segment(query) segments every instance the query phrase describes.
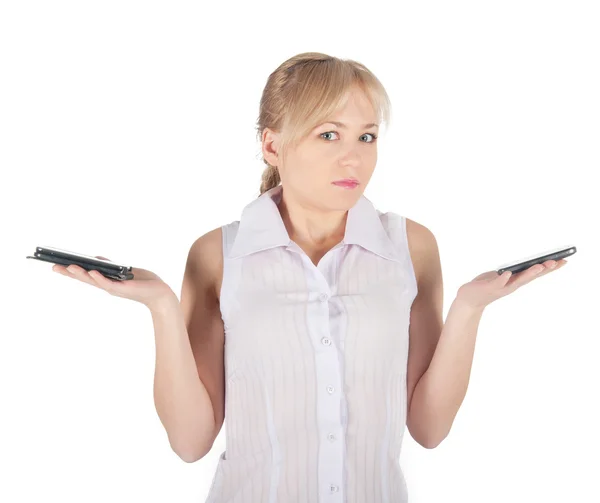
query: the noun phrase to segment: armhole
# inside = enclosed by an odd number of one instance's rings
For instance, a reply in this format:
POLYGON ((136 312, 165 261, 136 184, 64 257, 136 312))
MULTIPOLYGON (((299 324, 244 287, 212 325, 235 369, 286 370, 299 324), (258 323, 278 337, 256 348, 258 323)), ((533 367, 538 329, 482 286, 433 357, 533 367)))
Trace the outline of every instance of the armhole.
POLYGON ((224 323, 225 331, 225 336, 227 333, 227 322, 232 300, 231 296, 235 289, 231 283, 235 275, 232 272, 232 267, 238 266, 240 261, 231 261, 229 258, 229 253, 236 237, 239 224, 238 221, 221 226, 222 234, 222 244, 223 262, 222 281, 219 299, 219 303, 221 312, 221 317, 224 323))
POLYGON ((414 267, 410 253, 406 223, 406 217, 402 215, 393 212, 379 213, 383 224, 390 239, 398 252, 403 259, 402 264, 407 272, 409 285, 413 292, 413 300, 418 292, 418 287, 414 267))
POLYGON ((410 252, 408 237, 407 228, 407 222, 406 217, 402 215, 401 218, 402 220, 401 225, 403 232, 403 236, 405 245, 404 247, 406 251, 406 258, 407 268, 410 272, 412 280, 415 298, 418 293, 418 284, 415 271, 414 266, 410 252))

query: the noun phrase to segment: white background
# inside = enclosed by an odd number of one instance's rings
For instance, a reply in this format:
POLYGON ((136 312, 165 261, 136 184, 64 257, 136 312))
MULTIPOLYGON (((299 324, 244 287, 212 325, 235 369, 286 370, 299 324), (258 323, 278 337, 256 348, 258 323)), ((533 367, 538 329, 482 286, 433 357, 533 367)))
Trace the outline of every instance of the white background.
POLYGON ((566 266, 487 306, 480 324, 469 390, 448 438, 435 450, 424 449, 406 434, 401 461, 412 502, 600 502, 599 457, 598 364, 598 169, 600 165, 600 19, 596 2, 517 1, 323 2, 120 2, 4 2, 0 11, 0 144, 3 256, 0 367, 1 396, 0 461, 2 465, 1 502, 204 502, 225 440, 225 425, 209 456, 187 465, 172 451, 153 404, 155 343, 151 315, 145 306, 52 272, 50 264, 27 259, 39 244, 63 248, 153 270, 179 295, 187 253, 194 239, 214 228, 240 218, 243 207, 257 197, 263 166, 254 130, 260 96, 269 74, 283 61, 300 52, 317 51, 362 62, 380 78, 393 104, 392 127, 380 137, 378 167, 365 193, 381 211, 396 211, 430 228, 438 240, 444 277, 444 319, 460 285, 496 266, 568 243, 579 249, 566 266))

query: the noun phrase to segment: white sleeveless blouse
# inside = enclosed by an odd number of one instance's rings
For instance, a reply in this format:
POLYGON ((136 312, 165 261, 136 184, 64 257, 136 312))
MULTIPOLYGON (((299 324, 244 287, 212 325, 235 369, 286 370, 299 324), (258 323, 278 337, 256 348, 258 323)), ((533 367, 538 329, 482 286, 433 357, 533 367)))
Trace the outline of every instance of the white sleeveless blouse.
POLYGON ((283 190, 280 184, 246 206, 240 220, 223 226, 224 267, 220 306, 225 328, 226 401, 225 406, 226 450, 221 454, 206 503, 407 503, 407 486, 399 462, 407 415, 406 376, 409 339, 410 308, 418 290, 407 243, 406 218, 394 213, 380 213, 364 195, 348 212, 344 240, 332 249, 315 266, 303 250, 290 239, 276 205, 283 190))

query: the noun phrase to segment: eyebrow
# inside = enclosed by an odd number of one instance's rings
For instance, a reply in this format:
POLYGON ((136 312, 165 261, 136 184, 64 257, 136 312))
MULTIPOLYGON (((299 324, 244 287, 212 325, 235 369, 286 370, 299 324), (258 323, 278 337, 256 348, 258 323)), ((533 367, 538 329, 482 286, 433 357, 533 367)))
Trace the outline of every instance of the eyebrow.
MULTIPOLYGON (((325 123, 324 124, 328 123, 336 125, 336 126, 341 128, 345 128, 347 127, 344 123, 333 121, 329 121, 325 123)), ((379 125, 375 123, 369 123, 362 126, 365 128, 375 127, 379 127, 379 125)))

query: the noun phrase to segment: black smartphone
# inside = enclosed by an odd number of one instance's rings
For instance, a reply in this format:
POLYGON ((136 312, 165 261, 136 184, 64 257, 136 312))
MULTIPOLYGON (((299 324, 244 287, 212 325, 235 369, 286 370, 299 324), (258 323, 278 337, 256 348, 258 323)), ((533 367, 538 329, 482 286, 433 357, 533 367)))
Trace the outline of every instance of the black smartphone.
POLYGON ((29 258, 67 266, 73 264, 77 265, 87 270, 96 270, 106 277, 120 281, 133 279, 132 266, 127 266, 110 261, 79 253, 53 247, 37 246, 33 256, 25 256, 29 258))
POLYGON ((514 274, 529 268, 534 265, 542 263, 548 260, 553 260, 557 261, 575 254, 577 250, 574 245, 567 245, 559 247, 538 254, 502 265, 497 268, 496 272, 500 275, 506 271, 510 271, 514 274))

